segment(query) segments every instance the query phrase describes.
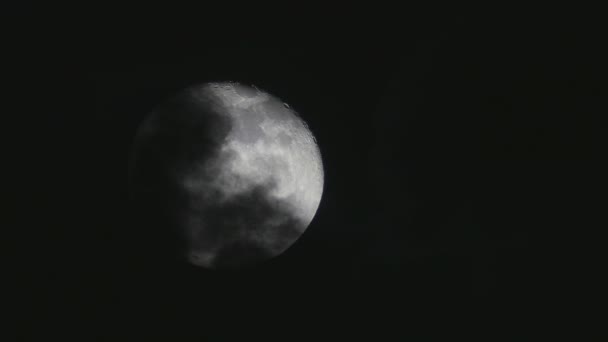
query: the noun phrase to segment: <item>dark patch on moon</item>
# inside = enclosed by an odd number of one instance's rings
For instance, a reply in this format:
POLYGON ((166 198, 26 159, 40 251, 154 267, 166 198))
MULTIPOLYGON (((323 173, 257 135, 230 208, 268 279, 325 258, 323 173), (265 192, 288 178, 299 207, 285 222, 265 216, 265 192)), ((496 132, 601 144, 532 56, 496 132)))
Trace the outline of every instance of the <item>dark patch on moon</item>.
POLYGON ((243 86, 239 84, 233 84, 233 88, 235 92, 239 95, 243 97, 249 98, 253 98, 259 95, 259 91, 256 88, 252 87, 243 86))
POLYGON ((295 242, 305 227, 302 222, 293 216, 291 210, 278 201, 269 196, 275 185, 269 182, 237 195, 225 202, 211 202, 195 208, 191 208, 188 217, 197 219, 202 224, 198 227, 188 227, 200 230, 196 238, 189 241, 191 251, 200 251, 211 250, 217 246, 221 246, 213 263, 214 267, 223 268, 235 268, 241 266, 245 259, 247 264, 258 263, 278 254, 295 242), (265 236, 259 240, 255 239, 256 234, 265 236))
POLYGON ((289 136, 283 132, 279 132, 277 135, 277 138, 280 143, 285 144, 289 144, 293 141, 292 137, 289 136))
MULTIPOLYGON (((142 126, 136 138, 132 158, 132 171, 148 173, 153 169, 159 169, 165 171, 172 169, 177 164, 204 162, 213 157, 232 128, 230 119, 211 106, 202 103, 185 92, 183 92, 167 101, 158 108, 142 126), (155 165, 141 165, 141 163, 153 162, 155 165)), ((142 174, 133 174, 131 179, 136 179, 142 174)))
POLYGON ((176 174, 196 163, 205 163, 213 157, 230 131, 232 125, 229 119, 211 106, 205 106, 188 92, 182 92, 161 104, 141 126, 134 141, 129 168, 130 193, 134 207, 134 218, 138 223, 136 233, 143 245, 142 250, 149 254, 170 256, 179 254, 186 246, 181 232, 176 227, 181 220, 178 216, 189 197, 176 182, 176 174))
POLYGON ((244 115, 240 117, 238 124, 240 127, 240 134, 236 138, 240 141, 244 143, 253 143, 266 136, 260 126, 263 121, 264 116, 260 115, 244 115))

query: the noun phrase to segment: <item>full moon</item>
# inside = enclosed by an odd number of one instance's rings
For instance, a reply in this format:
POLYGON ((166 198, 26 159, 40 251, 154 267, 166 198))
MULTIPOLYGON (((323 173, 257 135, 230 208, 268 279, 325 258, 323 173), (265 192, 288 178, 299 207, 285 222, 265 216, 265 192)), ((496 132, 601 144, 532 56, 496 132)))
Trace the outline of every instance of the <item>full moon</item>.
POLYGON ((137 201, 154 204, 148 215, 155 215, 179 237, 179 255, 194 265, 209 268, 237 268, 254 264, 279 255, 289 248, 305 231, 313 219, 320 203, 323 190, 324 175, 320 152, 315 139, 307 125, 291 107, 276 97, 255 87, 231 83, 208 83, 188 88, 157 107, 140 125, 134 141, 130 164, 131 188, 137 201))

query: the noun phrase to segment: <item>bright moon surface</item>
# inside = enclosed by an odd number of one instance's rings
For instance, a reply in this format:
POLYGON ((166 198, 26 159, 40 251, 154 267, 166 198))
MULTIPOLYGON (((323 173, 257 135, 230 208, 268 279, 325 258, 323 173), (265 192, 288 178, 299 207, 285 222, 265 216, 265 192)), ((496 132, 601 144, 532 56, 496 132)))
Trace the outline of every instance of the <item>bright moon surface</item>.
MULTIPOLYGON (((187 259, 195 265, 213 268, 224 258, 230 257, 233 264, 249 264, 255 259, 267 259, 283 252, 297 240, 310 224, 318 208, 323 190, 324 175, 320 152, 315 139, 306 124, 292 108, 277 98, 259 89, 235 83, 209 83, 186 90, 187 97, 203 115, 210 113, 217 116, 219 121, 229 122, 229 129, 219 138, 211 156, 198 157, 183 163, 173 175, 178 187, 187 195, 185 200, 186 214, 181 214, 181 229, 185 234, 188 241, 187 259), (265 255, 253 257, 238 251, 244 245, 265 255)), ((171 120, 182 121, 191 126, 196 124, 193 119, 177 110, 172 113, 159 113, 173 116, 171 120)))

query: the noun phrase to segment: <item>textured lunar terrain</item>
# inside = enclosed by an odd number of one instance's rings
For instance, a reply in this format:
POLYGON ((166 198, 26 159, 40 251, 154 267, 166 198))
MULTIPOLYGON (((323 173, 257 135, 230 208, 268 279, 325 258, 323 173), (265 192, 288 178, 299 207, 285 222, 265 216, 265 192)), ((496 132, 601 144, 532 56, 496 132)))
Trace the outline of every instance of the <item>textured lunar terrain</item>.
POLYGON ((132 162, 136 183, 140 192, 153 196, 165 196, 165 209, 170 218, 168 222, 178 230, 183 240, 183 256, 193 264, 210 268, 237 267, 254 263, 279 255, 295 242, 310 224, 319 205, 322 194, 324 177, 320 153, 316 141, 306 124, 294 110, 277 98, 256 88, 233 83, 208 83, 187 90, 160 106, 141 126, 136 139, 132 162))

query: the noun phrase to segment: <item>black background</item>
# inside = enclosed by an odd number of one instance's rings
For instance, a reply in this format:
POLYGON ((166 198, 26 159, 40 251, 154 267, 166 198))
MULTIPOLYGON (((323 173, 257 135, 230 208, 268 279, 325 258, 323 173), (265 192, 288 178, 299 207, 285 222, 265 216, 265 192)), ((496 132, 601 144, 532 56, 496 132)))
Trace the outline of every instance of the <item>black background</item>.
POLYGON ((599 21, 590 15, 509 17, 444 14, 419 18, 415 14, 338 21, 338 12, 321 22, 310 19, 295 23, 290 15, 259 28, 261 20, 248 22, 205 14, 199 21, 159 16, 136 25, 128 15, 119 22, 102 15, 95 21, 82 14, 77 23, 16 17, 7 24, 7 144, 7 203, 10 261, 9 283, 17 285, 8 296, 14 300, 10 323, 22 339, 38 339, 59 334, 75 334, 94 340, 136 336, 198 336, 207 341, 254 339, 301 340, 366 338, 381 341, 413 337, 432 340, 458 336, 529 337, 568 332, 602 335, 591 327, 602 321, 594 312, 603 307, 604 235, 606 71, 599 21), (136 128, 153 107, 180 89, 201 82, 226 80, 253 84, 285 100, 303 116, 318 140, 326 172, 324 196, 314 221, 301 239, 285 254, 258 268, 237 272, 209 272, 174 261, 163 233, 148 229, 131 215, 127 183, 128 156, 136 128), (176 29, 184 21, 188 28, 176 29))

